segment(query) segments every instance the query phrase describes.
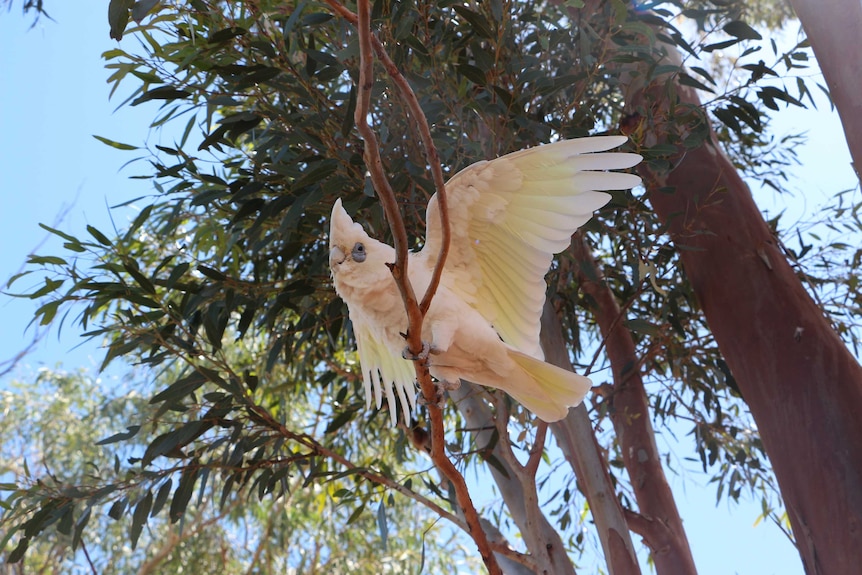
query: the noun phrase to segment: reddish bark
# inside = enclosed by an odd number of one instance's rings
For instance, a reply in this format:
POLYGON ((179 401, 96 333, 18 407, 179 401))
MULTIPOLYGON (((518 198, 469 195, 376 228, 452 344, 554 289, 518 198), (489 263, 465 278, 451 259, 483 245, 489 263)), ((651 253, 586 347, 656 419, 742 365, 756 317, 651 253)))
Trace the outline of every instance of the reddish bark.
MULTIPOLYGON (((651 173, 646 165, 641 168, 650 192, 650 202, 680 248, 683 265, 714 336, 753 415, 776 474, 807 574, 858 574, 862 559, 862 369, 832 328, 783 255, 742 179, 712 137, 702 147, 680 152, 668 174, 651 173)), ((668 142, 661 123, 670 109, 667 90, 660 88, 640 93, 629 100, 629 105, 648 119, 641 128, 648 145, 668 142)), ((697 95, 691 88, 676 86, 678 99, 685 104, 700 105, 697 95)))
POLYGON ((620 321, 621 310, 613 293, 605 282, 588 246, 580 235, 573 239, 572 254, 579 263, 579 279, 582 290, 596 301, 595 316, 605 342, 605 348, 612 367, 614 386, 607 398, 610 404, 610 413, 639 510, 639 521, 629 521, 629 526, 644 538, 651 550, 658 575, 689 575, 697 573, 687 538, 673 495, 665 477, 652 426, 648 401, 638 364, 634 341, 630 332, 620 321))

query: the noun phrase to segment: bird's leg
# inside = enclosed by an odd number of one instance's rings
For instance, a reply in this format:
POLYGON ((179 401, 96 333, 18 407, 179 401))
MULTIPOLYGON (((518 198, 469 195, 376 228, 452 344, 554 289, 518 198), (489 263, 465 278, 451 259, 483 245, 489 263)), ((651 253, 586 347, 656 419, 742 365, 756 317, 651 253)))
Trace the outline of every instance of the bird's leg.
MULTIPOLYGON (((446 392, 460 388, 461 384, 460 379, 453 382, 445 380, 438 380, 434 382, 435 392, 435 398, 433 403, 438 407, 442 409, 445 405, 446 399, 445 400, 446 392)), ((420 405, 426 405, 429 403, 420 392, 417 402, 420 405)))
POLYGON ((428 359, 430 353, 435 353, 432 345, 424 341, 422 343, 422 350, 417 354, 413 354, 408 345, 402 351, 402 358, 411 361, 423 361, 428 359))

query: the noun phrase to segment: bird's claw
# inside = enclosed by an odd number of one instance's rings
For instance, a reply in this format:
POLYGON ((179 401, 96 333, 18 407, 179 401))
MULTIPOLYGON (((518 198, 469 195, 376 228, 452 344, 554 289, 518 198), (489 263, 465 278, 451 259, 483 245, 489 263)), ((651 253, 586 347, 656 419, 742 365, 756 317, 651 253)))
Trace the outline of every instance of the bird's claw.
MULTIPOLYGON (((434 383, 435 391, 435 398, 433 404, 442 409, 445 405, 445 395, 447 391, 455 390, 460 388, 461 384, 460 380, 453 382, 442 380, 434 383)), ((427 401, 424 395, 420 394, 417 400, 418 405, 427 405, 432 402, 427 401)))
POLYGON ((432 353, 432 346, 428 342, 422 341, 422 350, 417 354, 413 354, 408 346, 402 350, 402 356, 405 360, 416 361, 423 361, 428 359, 430 353, 432 353))

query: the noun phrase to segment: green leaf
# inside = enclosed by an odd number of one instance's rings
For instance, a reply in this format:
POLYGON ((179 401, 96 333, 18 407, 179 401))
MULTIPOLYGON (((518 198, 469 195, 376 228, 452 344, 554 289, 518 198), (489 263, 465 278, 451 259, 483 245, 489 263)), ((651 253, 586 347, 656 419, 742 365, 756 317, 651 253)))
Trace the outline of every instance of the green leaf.
POLYGON ((44 265, 59 265, 63 266, 67 265, 66 260, 62 258, 54 256, 42 256, 32 255, 28 257, 27 264, 44 265))
POLYGON ((46 295, 53 292, 63 285, 65 280, 56 280, 46 277, 44 286, 35 292, 26 296, 32 299, 37 299, 46 295))
POLYGON ((225 281, 227 278, 227 276, 218 270, 201 264, 196 268, 200 273, 209 278, 218 281, 225 281))
POLYGON ((166 100, 170 101, 180 99, 188 99, 192 94, 191 92, 168 85, 169 86, 161 86, 146 92, 142 95, 132 101, 130 105, 135 106, 147 101, 154 100, 166 100))
POLYGON ((110 37, 119 41, 122 37, 129 20, 130 11, 134 0, 111 0, 108 9, 108 19, 110 27, 110 37))
POLYGON ((91 225, 87 225, 86 229, 98 242, 104 246, 109 247, 112 245, 111 241, 95 227, 91 225))
POLYGON ((155 517, 159 513, 166 503, 171 491, 172 483, 171 477, 167 479, 160 487, 155 498, 150 514, 151 517, 155 517))
POLYGON ((740 42, 740 39, 732 39, 707 45, 701 49, 706 52, 711 52, 729 47, 734 45, 740 42))
POLYGON ((28 548, 30 539, 27 537, 22 537, 19 541, 18 545, 11 551, 6 560, 6 562, 11 564, 19 562, 22 559, 28 548))
POLYGON ((125 512, 128 502, 127 498, 125 497, 121 499, 114 502, 108 512, 108 516, 115 520, 119 520, 125 512))
POLYGON ((345 525, 350 525, 357 520, 365 509, 366 505, 363 501, 351 514, 346 521, 345 525))
POLYGON ((378 527, 381 537, 383 550, 387 551, 388 535, 388 525, 386 515, 386 509, 385 502, 381 501, 378 507, 376 518, 378 527))
POLYGON ((93 135, 94 138, 107 145, 114 148, 121 150, 135 150, 140 149, 136 146, 135 146, 114 141, 104 137, 96 135, 93 135))
POLYGON ((330 422, 325 431, 326 434, 332 433, 336 431, 352 420, 357 411, 354 409, 348 409, 336 415, 330 422))
POLYGON ((140 24, 147 14, 158 4, 160 0, 139 0, 132 5, 131 13, 132 19, 134 19, 136 23, 140 24))
POLYGON ((174 267, 171 272, 166 282, 165 287, 169 290, 173 288, 177 282, 188 270, 191 265, 187 262, 183 262, 174 267))
POLYGON ((50 227, 42 223, 37 224, 42 228, 49 232, 58 236, 70 242, 75 243, 80 243, 78 239, 74 237, 59 230, 50 227))
POLYGON ((628 319, 624 322, 626 326, 633 331, 650 335, 658 335, 660 331, 659 327, 646 320, 638 318, 628 319))
POLYGON ((145 275, 141 273, 136 262, 130 258, 124 258, 123 267, 141 287, 146 292, 149 294, 154 295, 156 292, 154 285, 145 275))
POLYGON ((135 436, 142 427, 139 425, 134 425, 132 426, 128 426, 126 432, 120 432, 115 434, 96 443, 96 445, 105 445, 122 441, 129 439, 135 436))
POLYGON ((740 20, 734 20, 725 25, 723 29, 726 33, 739 39, 752 40, 762 40, 762 35, 747 24, 740 20))
POLYGON ((192 495, 198 472, 197 466, 186 466, 182 471, 181 477, 170 506, 169 515, 171 523, 177 522, 184 514, 192 495))
POLYGON ((457 66, 458 72, 472 82, 483 87, 487 82, 485 73, 477 67, 469 64, 461 64, 457 66))
POLYGON ((247 29, 240 27, 234 26, 228 28, 222 29, 215 32, 207 39, 207 42, 211 44, 216 44, 228 41, 236 37, 244 35, 248 33, 247 29))
POLYGON ((60 306, 63 302, 62 300, 54 300, 43 305, 34 313, 35 317, 41 316, 40 325, 44 326, 49 324, 54 318, 60 306))
POLYGON ((207 378, 199 372, 195 371, 189 375, 178 380, 150 399, 149 403, 153 404, 165 401, 173 402, 181 398, 188 396, 206 382, 207 378))
POLYGON ((707 86, 698 80, 687 74, 681 73, 678 78, 679 84, 685 85, 699 89, 705 91, 712 93, 715 93, 713 89, 707 86))
POLYGON ((470 24, 470 26, 477 35, 484 38, 492 38, 493 34, 489 25, 484 16, 467 8, 466 6, 456 4, 451 7, 455 12, 470 24))
POLYGON ((153 495, 151 490, 148 490, 145 496, 137 504, 133 513, 132 522, 130 529, 130 540, 132 549, 135 549, 140 535, 149 515, 153 501, 153 495))

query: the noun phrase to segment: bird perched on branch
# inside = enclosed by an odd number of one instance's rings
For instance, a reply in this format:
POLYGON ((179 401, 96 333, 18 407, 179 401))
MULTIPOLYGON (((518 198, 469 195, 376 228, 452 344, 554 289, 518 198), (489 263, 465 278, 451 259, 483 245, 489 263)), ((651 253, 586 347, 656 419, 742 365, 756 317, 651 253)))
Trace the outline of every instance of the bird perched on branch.
MULTIPOLYGON (((446 184, 451 235, 449 250, 438 287, 422 324, 422 340, 428 344, 430 374, 445 387, 459 384, 461 379, 503 390, 548 423, 564 418, 570 407, 579 404, 591 387, 590 379, 544 362, 539 340, 540 320, 546 292, 545 276, 555 254, 568 248, 572 234, 612 197, 600 190, 630 189, 641 182, 636 175, 606 171, 632 167, 642 159, 637 154, 605 152, 626 142, 624 136, 602 136, 557 142, 524 150, 489 161, 478 162, 457 173, 446 184)), ((407 320, 404 304, 388 265, 395 261, 395 249, 368 236, 361 225, 352 220, 338 199, 333 206, 330 224, 330 265, 336 291, 347 304, 358 349, 368 406, 373 395, 378 409, 385 394, 393 424, 396 420, 396 393, 403 409, 405 422, 416 405, 415 370, 411 360, 403 358, 407 320)), ((408 276, 417 295, 425 292, 441 249, 442 235, 440 210, 436 193, 427 204, 426 237, 423 250, 409 254, 408 276)))

